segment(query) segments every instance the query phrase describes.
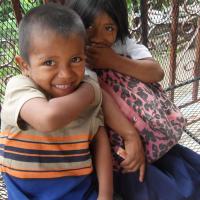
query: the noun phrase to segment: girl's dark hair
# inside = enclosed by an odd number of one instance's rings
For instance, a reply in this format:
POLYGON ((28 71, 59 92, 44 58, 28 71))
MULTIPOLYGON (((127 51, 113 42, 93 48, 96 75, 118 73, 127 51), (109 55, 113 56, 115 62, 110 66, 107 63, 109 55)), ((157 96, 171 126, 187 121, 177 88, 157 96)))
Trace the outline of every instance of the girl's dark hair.
MULTIPOLYGON (((37 34, 37 30, 50 30, 56 32, 64 37, 68 37, 73 34, 77 34, 84 38, 85 40, 86 35, 85 28, 80 17, 72 10, 63 6, 50 3, 51 4, 42 5, 31 10, 24 16, 20 23, 19 28, 19 48, 21 56, 28 62, 29 62, 29 54, 31 46, 31 40, 32 34, 37 34)), ((48 34, 46 38, 48 41, 48 34)), ((37 37, 40 37, 39 33, 37 37)))
POLYGON ((119 39, 123 42, 125 38, 125 37, 129 36, 128 16, 127 5, 126 0, 65 0, 65 5, 69 7, 78 13, 82 19, 86 29, 92 24, 95 19, 96 16, 102 11, 106 12, 112 19, 116 24, 118 28, 117 39, 118 41, 119 39))

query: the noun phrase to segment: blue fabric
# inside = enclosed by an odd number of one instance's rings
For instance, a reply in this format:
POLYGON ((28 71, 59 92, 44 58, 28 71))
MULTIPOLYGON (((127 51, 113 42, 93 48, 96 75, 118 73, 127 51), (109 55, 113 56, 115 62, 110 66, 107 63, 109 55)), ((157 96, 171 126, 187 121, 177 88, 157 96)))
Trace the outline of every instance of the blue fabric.
POLYGON ((114 173, 115 192, 120 194, 124 200, 200 200, 200 155, 180 145, 176 145, 163 157, 156 162, 152 164, 147 166, 145 180, 142 184, 138 180, 138 173, 133 173, 123 174, 119 172, 114 173))
POLYGON ((97 200, 97 194, 95 188, 94 179, 92 175, 88 176, 72 177, 66 177, 54 179, 20 179, 10 176, 6 174, 3 174, 4 181, 7 187, 9 200, 97 200))

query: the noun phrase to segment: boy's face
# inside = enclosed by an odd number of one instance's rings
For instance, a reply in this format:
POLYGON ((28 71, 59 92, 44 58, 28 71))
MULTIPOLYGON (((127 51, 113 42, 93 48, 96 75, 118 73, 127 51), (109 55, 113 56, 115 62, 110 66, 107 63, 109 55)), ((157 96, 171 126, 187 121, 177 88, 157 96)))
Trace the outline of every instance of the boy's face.
POLYGON ((95 19, 93 23, 87 29, 87 33, 88 39, 90 44, 95 44, 97 45, 111 47, 116 40, 118 30, 116 25, 112 18, 104 12, 101 12, 95 19))
POLYGON ((46 30, 44 31, 39 31, 39 33, 33 33, 33 37, 31 37, 31 42, 29 56, 29 64, 25 62, 22 58, 15 58, 20 65, 24 73, 30 77, 46 94, 55 97, 60 97, 71 93, 78 87, 84 76, 85 64, 84 44, 84 39, 77 35, 72 35, 66 38, 60 35, 53 31, 46 30))

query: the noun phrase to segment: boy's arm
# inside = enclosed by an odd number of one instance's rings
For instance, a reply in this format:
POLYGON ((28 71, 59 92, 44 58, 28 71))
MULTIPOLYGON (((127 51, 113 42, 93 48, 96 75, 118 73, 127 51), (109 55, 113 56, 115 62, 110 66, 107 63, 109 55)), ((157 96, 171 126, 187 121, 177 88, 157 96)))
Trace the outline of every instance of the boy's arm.
POLYGON ((120 165, 124 168, 124 172, 128 172, 135 171, 139 169, 140 173, 139 174, 139 180, 142 182, 144 178, 145 170, 145 157, 142 142, 140 138, 139 134, 132 123, 125 117, 111 96, 104 90, 102 90, 103 94, 103 111, 106 124, 121 136, 124 140, 125 145, 125 149, 127 153, 127 157, 126 158, 120 165))
POLYGON ((98 196, 98 200, 112 200, 113 198, 113 179, 112 160, 111 151, 108 138, 105 130, 104 127, 100 127, 95 137, 93 146, 94 150, 94 162, 98 180, 99 192, 98 196))
POLYGON ((62 127, 72 121, 84 110, 94 101, 94 90, 92 86, 88 83, 82 83, 78 89, 72 93, 68 95, 62 97, 54 98, 49 101, 43 98, 35 98, 31 99, 24 103, 20 111, 20 117, 26 122, 34 128, 39 131, 46 132, 50 132, 62 127))

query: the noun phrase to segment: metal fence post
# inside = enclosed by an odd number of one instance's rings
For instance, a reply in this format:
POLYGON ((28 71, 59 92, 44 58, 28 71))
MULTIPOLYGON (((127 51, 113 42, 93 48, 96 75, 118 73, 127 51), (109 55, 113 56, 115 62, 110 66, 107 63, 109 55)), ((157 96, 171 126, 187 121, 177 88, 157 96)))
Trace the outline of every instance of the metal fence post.
MULTIPOLYGON (((199 77, 200 75, 200 18, 198 18, 198 33, 196 37, 196 45, 195 43, 196 49, 196 57, 194 65, 194 78, 199 77)), ((199 85, 199 81, 196 81, 196 83, 195 81, 193 85, 192 100, 196 101, 198 97, 198 91, 199 85)))
POLYGON ((141 0, 140 2, 141 18, 141 25, 142 31, 141 35, 142 41, 143 44, 148 47, 148 1, 146 0, 141 0))
MULTIPOLYGON (((170 34, 171 32, 170 49, 170 64, 169 81, 171 82, 168 84, 173 86, 175 85, 176 71, 177 66, 176 65, 176 55, 177 45, 178 29, 178 25, 179 7, 179 0, 172 0, 172 17, 171 15, 172 20, 171 29, 170 34)), ((172 90, 170 94, 170 97, 173 102, 174 100, 174 90, 172 90)))
POLYGON ((13 12, 14 11, 17 23, 18 25, 19 23, 22 18, 22 12, 20 4, 20 1, 18 0, 11 0, 13 8, 13 12))

